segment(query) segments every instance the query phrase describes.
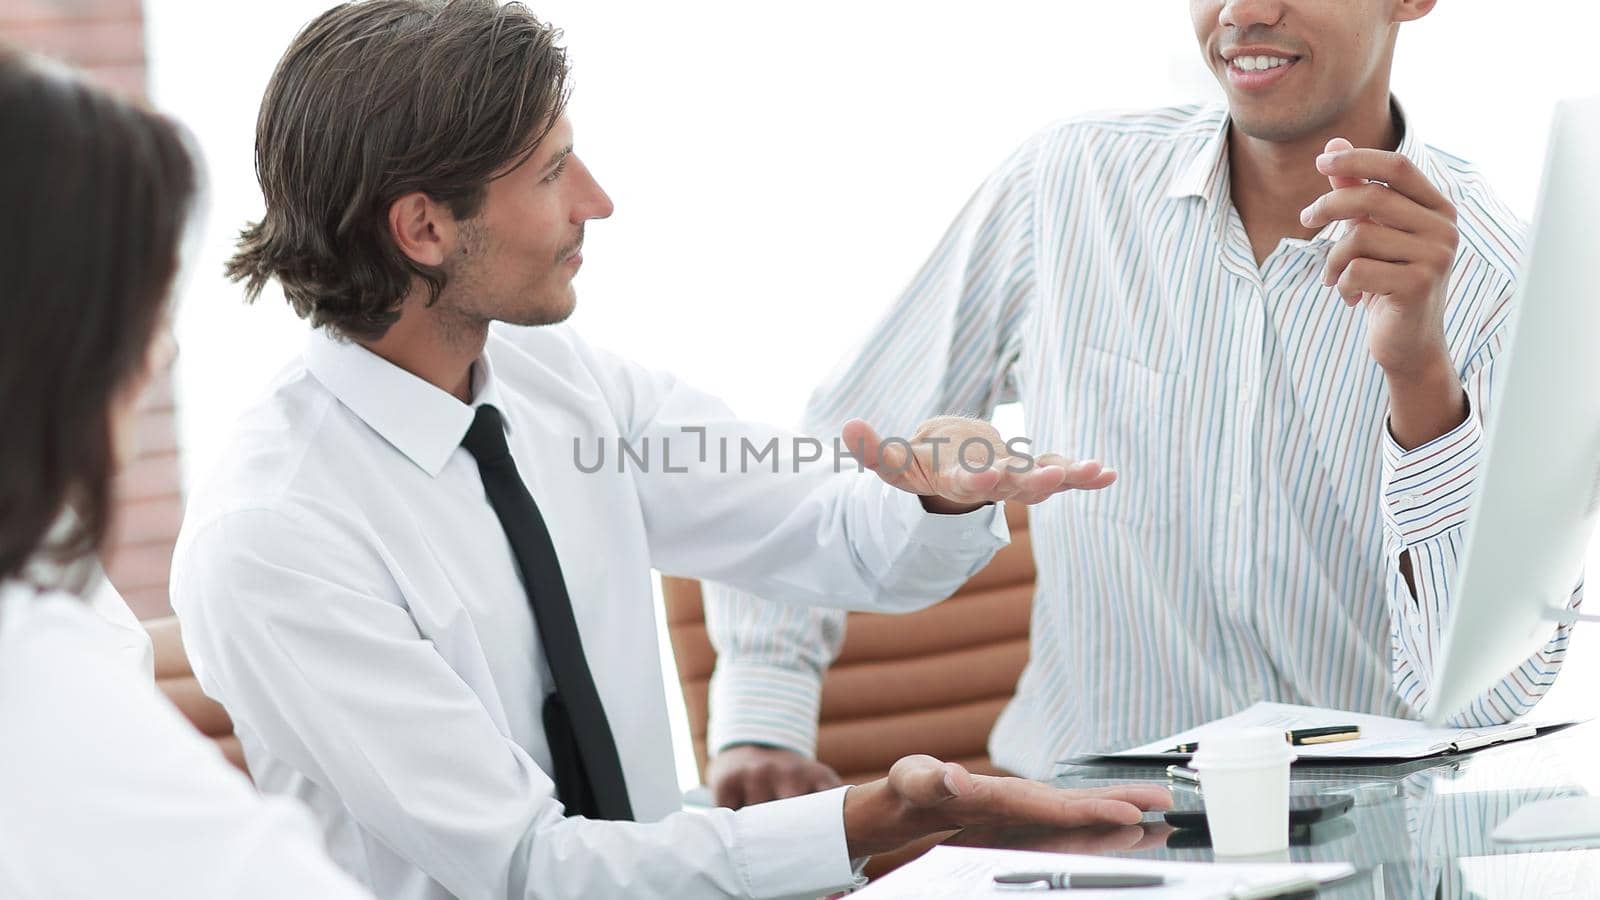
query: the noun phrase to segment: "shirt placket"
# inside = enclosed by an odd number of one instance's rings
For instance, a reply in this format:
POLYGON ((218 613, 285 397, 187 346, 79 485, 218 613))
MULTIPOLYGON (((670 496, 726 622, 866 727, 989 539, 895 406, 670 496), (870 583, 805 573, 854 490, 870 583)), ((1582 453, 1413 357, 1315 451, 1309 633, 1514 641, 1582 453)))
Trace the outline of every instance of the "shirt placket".
POLYGON ((1262 652, 1253 624, 1255 603, 1252 564, 1254 557, 1255 455, 1262 391, 1262 340, 1266 302, 1263 276, 1254 263, 1242 225, 1235 216, 1222 260, 1235 288, 1230 301, 1231 359, 1227 366, 1224 441, 1227 457, 1217 469, 1227 488, 1216 498, 1225 505, 1223 536, 1215 545, 1221 556, 1213 570, 1220 576, 1216 591, 1222 602, 1230 646, 1227 658, 1239 703, 1247 704, 1266 698, 1260 666, 1262 652))

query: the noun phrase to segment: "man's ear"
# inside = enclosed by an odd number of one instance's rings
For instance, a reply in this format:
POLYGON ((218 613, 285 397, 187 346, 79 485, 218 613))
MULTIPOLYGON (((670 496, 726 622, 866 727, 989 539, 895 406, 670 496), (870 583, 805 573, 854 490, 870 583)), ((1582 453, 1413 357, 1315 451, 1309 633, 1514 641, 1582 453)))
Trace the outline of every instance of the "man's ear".
POLYGON ((456 240, 456 222, 445 207, 422 192, 413 192, 396 199, 389 208, 388 223, 391 238, 402 253, 419 264, 435 267, 443 264, 456 240))
POLYGON ((1418 20, 1430 13, 1437 4, 1437 0, 1393 0, 1393 20, 1396 24, 1418 20))

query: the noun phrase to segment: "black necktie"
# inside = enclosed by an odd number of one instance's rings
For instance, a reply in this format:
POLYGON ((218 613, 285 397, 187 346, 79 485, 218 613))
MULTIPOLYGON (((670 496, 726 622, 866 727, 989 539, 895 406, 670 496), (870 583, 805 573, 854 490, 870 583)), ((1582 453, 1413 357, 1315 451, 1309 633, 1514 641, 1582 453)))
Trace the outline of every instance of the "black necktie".
POLYGON ((493 406, 481 405, 461 445, 476 459, 485 491, 508 539, 521 574, 555 686, 543 709, 545 731, 552 754, 557 792, 568 814, 607 820, 633 820, 633 815, 615 742, 584 653, 573 610, 550 534, 538 507, 520 477, 507 445, 501 415, 493 406))

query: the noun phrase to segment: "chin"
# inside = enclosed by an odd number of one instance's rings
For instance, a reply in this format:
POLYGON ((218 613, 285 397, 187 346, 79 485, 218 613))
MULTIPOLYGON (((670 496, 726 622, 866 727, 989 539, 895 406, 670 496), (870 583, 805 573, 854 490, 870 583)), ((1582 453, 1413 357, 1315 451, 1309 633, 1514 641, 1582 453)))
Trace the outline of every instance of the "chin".
POLYGON ((1282 110, 1253 110, 1233 108, 1230 112, 1233 124, 1244 134, 1258 140, 1282 143, 1295 141, 1317 132, 1315 128, 1301 115, 1282 110))
POLYGON ((515 325, 524 326, 541 326, 558 324, 567 320, 575 310, 576 302, 575 292, 570 288, 554 297, 541 297, 535 303, 509 310, 499 320, 515 325))

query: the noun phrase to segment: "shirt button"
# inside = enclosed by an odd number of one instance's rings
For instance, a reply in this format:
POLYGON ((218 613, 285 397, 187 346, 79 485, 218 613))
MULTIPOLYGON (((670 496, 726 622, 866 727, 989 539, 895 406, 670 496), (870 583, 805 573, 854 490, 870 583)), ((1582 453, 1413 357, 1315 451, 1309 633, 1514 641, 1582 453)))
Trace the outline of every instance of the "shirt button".
POLYGON ((1238 509, 1242 507, 1244 502, 1242 495, 1238 493, 1231 495, 1230 502, 1232 509, 1238 509))
POLYGON ((1422 499, 1419 494, 1411 493, 1401 494, 1398 500, 1405 505, 1411 505, 1418 504, 1422 499))

